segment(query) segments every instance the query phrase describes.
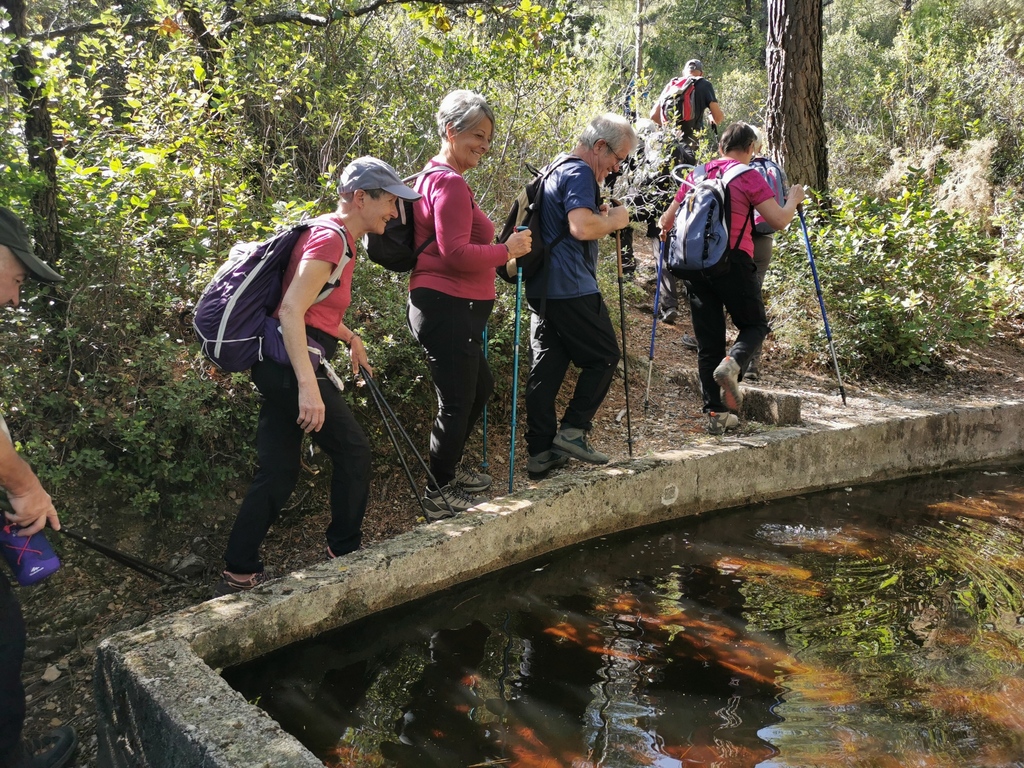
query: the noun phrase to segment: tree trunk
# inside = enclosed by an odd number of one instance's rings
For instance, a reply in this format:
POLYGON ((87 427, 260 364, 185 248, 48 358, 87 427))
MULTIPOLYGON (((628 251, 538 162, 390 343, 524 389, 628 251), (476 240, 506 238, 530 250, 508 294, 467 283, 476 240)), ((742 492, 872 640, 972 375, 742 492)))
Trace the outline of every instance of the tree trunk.
POLYGON ((25 110, 25 137, 30 167, 39 172, 44 182, 34 193, 30 202, 35 218, 34 225, 35 251, 38 256, 52 265, 59 260, 62 251, 57 206, 57 160, 54 148, 53 127, 42 85, 36 79, 37 63, 28 46, 27 16, 25 0, 0 0, 0 6, 6 10, 11 19, 11 31, 16 38, 25 42, 12 57, 13 76, 25 110))
POLYGON ((766 124, 767 143, 770 154, 784 165, 791 182, 805 184, 822 192, 827 191, 828 177, 827 146, 823 114, 822 0, 769 0, 769 18, 767 45, 767 64, 769 76, 769 93, 766 124))

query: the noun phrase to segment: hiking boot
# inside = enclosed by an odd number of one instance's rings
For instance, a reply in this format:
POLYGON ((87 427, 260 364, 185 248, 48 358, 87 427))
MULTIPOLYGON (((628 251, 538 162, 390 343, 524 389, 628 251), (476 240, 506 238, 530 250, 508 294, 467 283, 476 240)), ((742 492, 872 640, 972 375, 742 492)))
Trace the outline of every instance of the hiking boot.
POLYGON ((677 308, 665 308, 660 311, 659 316, 659 321, 665 324, 671 325, 675 324, 678 314, 677 308))
POLYGON ((748 364, 747 370, 744 374, 744 380, 757 381, 759 380, 759 368, 757 359, 752 359, 748 364))
POLYGON ((476 472, 463 466, 456 467, 454 482, 458 484, 468 495, 474 495, 488 490, 492 484, 492 479, 489 475, 476 472))
POLYGON ((696 340, 692 335, 684 333, 680 338, 681 345, 688 349, 694 350, 698 350, 698 344, 696 340))
POLYGON ((728 430, 732 430, 738 427, 739 420, 736 414, 729 412, 719 413, 713 411, 708 413, 708 425, 707 430, 710 435, 720 435, 724 433, 728 430))
POLYGON ((68 765, 78 745, 78 739, 74 729, 69 726, 61 726, 40 737, 24 739, 15 752, 15 761, 12 765, 22 768, 61 768, 68 765))
POLYGON ((249 574, 234 574, 224 570, 220 579, 213 587, 213 597, 218 597, 248 591, 266 582, 267 578, 265 571, 249 574))
POLYGON ((531 480, 541 480, 545 478, 552 469, 559 469, 563 467, 568 463, 569 457, 565 455, 551 450, 546 450, 535 456, 530 456, 527 468, 528 475, 531 480))
POLYGON ((421 506, 428 521, 432 522, 454 517, 488 500, 470 494, 454 480, 438 490, 428 488, 424 496, 421 500, 421 506))
POLYGON ((588 442, 586 431, 580 428, 562 427, 552 441, 552 448, 555 452, 595 464, 604 464, 609 462, 609 456, 593 449, 588 442))
POLYGON ((740 372, 740 367, 731 356, 726 356, 716 368, 713 373, 714 380, 721 388, 723 402, 729 410, 738 413, 741 407, 743 398, 738 379, 740 372))

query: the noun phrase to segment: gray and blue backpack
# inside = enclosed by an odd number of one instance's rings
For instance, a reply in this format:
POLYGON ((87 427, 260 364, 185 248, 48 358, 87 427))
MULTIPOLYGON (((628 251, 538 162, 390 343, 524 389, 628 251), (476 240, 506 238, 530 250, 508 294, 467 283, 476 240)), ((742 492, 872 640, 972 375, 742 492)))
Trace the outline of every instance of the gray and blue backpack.
POLYGON ((731 166, 722 176, 708 178, 706 166, 699 166, 692 172, 696 181, 687 193, 677 214, 667 258, 668 269, 677 277, 686 278, 699 273, 712 277, 726 273, 730 267, 726 253, 738 246, 750 217, 745 218, 743 227, 735 238, 730 237, 730 196, 726 188, 737 177, 753 169, 744 163, 731 166))

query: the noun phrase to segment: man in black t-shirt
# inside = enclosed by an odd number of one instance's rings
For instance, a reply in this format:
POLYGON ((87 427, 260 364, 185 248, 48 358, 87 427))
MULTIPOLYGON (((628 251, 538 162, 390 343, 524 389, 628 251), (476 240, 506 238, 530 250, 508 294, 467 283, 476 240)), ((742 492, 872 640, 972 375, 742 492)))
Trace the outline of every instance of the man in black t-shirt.
POLYGON ((653 108, 649 118, 659 125, 674 125, 684 143, 695 150, 697 145, 695 134, 704 128, 704 112, 710 110, 712 123, 716 126, 721 125, 724 119, 724 114, 718 103, 713 86, 703 76, 703 63, 695 59, 687 62, 680 77, 674 78, 664 87, 653 108), (692 113, 687 115, 681 101, 688 100, 692 113))

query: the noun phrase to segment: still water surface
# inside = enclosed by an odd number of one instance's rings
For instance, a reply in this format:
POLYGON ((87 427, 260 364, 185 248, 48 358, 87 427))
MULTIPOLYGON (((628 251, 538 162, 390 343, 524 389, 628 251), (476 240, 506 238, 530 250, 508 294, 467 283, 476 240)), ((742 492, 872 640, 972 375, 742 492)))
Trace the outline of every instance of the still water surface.
POLYGON ((764 767, 1024 766, 1024 468, 1020 465, 807 495, 602 539, 374 617, 225 672, 225 678, 331 766, 512 766, 520 768, 665 766, 764 767))

